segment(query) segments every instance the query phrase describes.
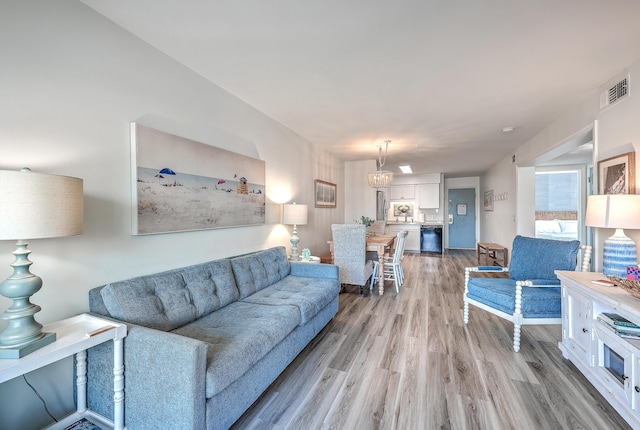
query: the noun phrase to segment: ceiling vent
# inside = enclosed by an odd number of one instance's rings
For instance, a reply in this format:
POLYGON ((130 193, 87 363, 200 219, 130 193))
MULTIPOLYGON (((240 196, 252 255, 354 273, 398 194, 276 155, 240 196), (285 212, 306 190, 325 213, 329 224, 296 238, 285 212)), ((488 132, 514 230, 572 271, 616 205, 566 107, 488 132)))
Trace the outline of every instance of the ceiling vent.
POLYGON ((615 84, 605 91, 600 95, 600 110, 610 106, 615 103, 628 96, 629 92, 628 77, 626 77, 615 84))

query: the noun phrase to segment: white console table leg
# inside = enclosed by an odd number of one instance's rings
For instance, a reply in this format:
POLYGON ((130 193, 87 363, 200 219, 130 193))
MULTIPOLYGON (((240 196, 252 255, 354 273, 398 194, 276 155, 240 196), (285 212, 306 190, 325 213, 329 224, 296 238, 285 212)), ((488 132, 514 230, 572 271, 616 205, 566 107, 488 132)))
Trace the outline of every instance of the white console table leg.
POLYGON ((114 430, 124 430, 124 374, 123 351, 123 338, 114 339, 114 430))
POLYGON ((77 378, 76 382, 77 388, 77 413, 84 413, 87 409, 87 354, 86 350, 80 350, 76 355, 76 368, 77 378))

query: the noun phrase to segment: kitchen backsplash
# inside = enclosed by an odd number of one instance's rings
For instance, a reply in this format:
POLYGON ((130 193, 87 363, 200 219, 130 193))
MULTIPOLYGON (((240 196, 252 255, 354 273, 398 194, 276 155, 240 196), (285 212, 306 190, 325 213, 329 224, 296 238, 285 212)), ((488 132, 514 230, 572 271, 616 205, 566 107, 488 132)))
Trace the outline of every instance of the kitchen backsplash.
POLYGON ((412 221, 417 223, 421 222, 438 221, 443 221, 443 212, 439 209, 421 209, 417 207, 414 201, 408 201, 391 201, 389 206, 388 217, 388 221, 397 221, 405 222, 405 213, 406 215, 407 221, 412 221))

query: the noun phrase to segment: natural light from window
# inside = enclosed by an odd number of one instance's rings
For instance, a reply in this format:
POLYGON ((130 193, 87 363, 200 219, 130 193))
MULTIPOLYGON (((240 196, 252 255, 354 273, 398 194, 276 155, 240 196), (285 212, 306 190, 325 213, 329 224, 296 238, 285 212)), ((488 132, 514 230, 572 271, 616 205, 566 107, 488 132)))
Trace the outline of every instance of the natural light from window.
POLYGON ((536 172, 535 179, 535 238, 566 240, 578 240, 579 175, 577 171, 559 171, 557 172, 536 172))

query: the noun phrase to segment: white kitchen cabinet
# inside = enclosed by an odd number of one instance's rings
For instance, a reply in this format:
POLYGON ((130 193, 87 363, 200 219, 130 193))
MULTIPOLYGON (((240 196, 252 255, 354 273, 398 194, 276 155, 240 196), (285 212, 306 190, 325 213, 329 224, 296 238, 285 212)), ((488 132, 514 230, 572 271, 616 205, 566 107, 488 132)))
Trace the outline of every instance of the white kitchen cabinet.
POLYGON ((390 187, 390 200, 415 200, 415 185, 412 184, 408 185, 394 185, 390 187))
POLYGON ((415 229, 409 229, 407 236, 405 240, 405 251, 420 253, 420 229, 418 225, 415 229))
POLYGON ((408 232, 405 241, 405 252, 420 252, 420 226, 417 224, 406 224, 400 223, 398 224, 387 224, 387 233, 396 235, 400 231, 405 230, 408 232))
POLYGON ((428 184, 418 184, 418 208, 440 208, 440 184, 436 183, 430 183, 428 184))

